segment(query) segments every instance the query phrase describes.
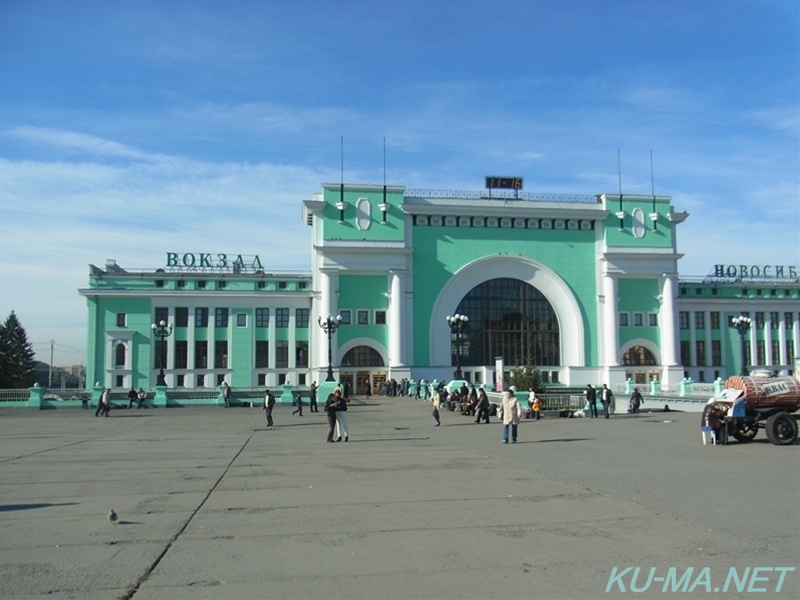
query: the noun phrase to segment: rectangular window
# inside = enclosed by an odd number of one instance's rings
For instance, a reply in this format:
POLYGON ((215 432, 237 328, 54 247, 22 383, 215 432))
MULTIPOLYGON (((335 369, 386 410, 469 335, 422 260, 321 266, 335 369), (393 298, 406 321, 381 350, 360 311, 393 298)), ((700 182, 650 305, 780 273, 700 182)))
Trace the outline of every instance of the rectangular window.
POLYGON ((256 323, 256 327, 264 328, 268 327, 269 323, 269 308, 257 308, 255 313, 256 323))
MULTIPOLYGON (((195 360, 194 369, 203 369, 208 368, 208 341, 195 341, 195 360)), ((202 388, 202 385, 197 386, 202 388)))
POLYGON ((223 280, 219 281, 218 282, 218 289, 225 289, 227 286, 227 282, 223 280))
POLYGON ((306 378, 306 374, 305 373, 302 373, 298 374, 298 385, 303 386, 307 384, 306 378))
POLYGON ((705 327, 705 314, 699 311, 694 313, 694 326, 695 330, 703 330, 705 327))
POLYGON ((357 323, 360 325, 369 325, 369 311, 365 310, 357 310, 357 323))
POLYGON ((771 312, 770 315, 770 319, 771 329, 776 330, 779 328, 779 313, 777 312, 771 312))
POLYGON ((200 374, 198 375, 197 376, 197 381, 196 385, 199 389, 205 386, 205 375, 201 374, 200 374))
POLYGON ((790 365, 794 363, 794 355, 793 340, 786 340, 785 344, 786 358, 786 364, 790 364, 790 365))
POLYGON ((215 341, 215 347, 214 368, 228 368, 228 345, 227 341, 223 340, 215 341))
POLYGON ((278 284, 278 289, 287 289, 287 282, 283 281, 280 281, 278 284))
POLYGON ((763 329, 764 327, 764 313, 762 312, 756 312, 755 315, 755 327, 758 329, 763 329))
POLYGON ((117 374, 115 382, 116 381, 115 387, 119 388, 124 387, 124 376, 120 375, 118 375, 117 374))
POLYGON ((247 325, 247 314, 245 313, 238 313, 237 316, 237 327, 246 327, 247 325))
POLYGON ((195 286, 199 289, 205 289, 206 287, 206 280, 198 280, 197 282, 197 286, 195 286))
POLYGON ((756 359, 758 365, 766 365, 766 360, 765 351, 766 349, 764 340, 757 340, 756 345, 756 359))
POLYGON ((155 323, 159 324, 163 321, 168 324, 168 318, 169 312, 167 307, 155 307, 155 323))
POLYGON ((185 387, 185 375, 176 375, 176 387, 185 387))
POLYGON ((308 328, 309 322, 309 309, 302 308, 298 308, 296 311, 296 319, 295 328, 308 328))
POLYGON ((771 360, 770 365, 777 365, 781 364, 780 357, 780 340, 771 340, 771 360))
POLYGON ((164 286, 164 280, 155 280, 155 286, 158 288, 163 288, 164 286))
POLYGON ((278 376, 278 385, 284 385, 287 381, 287 377, 285 373, 279 373, 278 376))
POLYGON ((643 325, 643 313, 634 313, 633 316, 633 323, 635 327, 642 327, 643 325))
POLYGON ((698 381, 701 383, 705 382, 705 372, 704 370, 700 370, 699 372, 698 370, 698 381))
POLYGON ((351 323, 351 311, 349 310, 341 310, 339 314, 342 318, 341 323, 343 325, 350 325, 351 323))
POLYGON ((176 307, 175 312, 175 326, 184 328, 188 326, 188 319, 189 311, 187 307, 176 307))
POLYGON ((690 341, 681 341, 680 344, 681 361, 682 365, 686 366, 691 364, 690 347, 690 341))
POLYGON ((175 342, 175 369, 187 369, 188 353, 188 342, 179 340, 175 342))
POLYGON ((710 312, 710 327, 712 330, 716 329, 716 330, 720 329, 720 312, 710 312))
MULTIPOLYGON (((178 289, 182 289, 185 288, 185 280, 179 280, 176 282, 176 286, 178 289)), ((179 376, 182 377, 184 376, 179 376)), ((182 382, 181 385, 182 387, 182 382)))
POLYGON ((276 368, 288 368, 289 364, 289 350, 288 341, 284 340, 277 340, 276 343, 276 368))
POLYGON ((289 308, 280 308, 275 310, 276 316, 276 328, 288 328, 289 324, 289 308))
MULTIPOLYGON (((689 329, 689 312, 685 311, 679 311, 679 327, 681 330, 685 330, 689 329)), ((683 363, 686 364, 688 363, 683 363)))
POLYGON ((296 341, 296 367, 308 367, 308 341, 296 341))
POLYGON ((269 368, 269 341, 256 341, 255 354, 255 368, 269 368))
POLYGON ((257 385, 260 386, 265 386, 266 384, 266 374, 262 373, 261 373, 257 375, 257 385))
POLYGON ((266 282, 264 281, 258 281, 257 284, 257 288, 260 289, 265 289, 266 285, 266 282))
POLYGON ((658 314, 656 313, 648 313, 648 326, 653 327, 658 327, 658 314))
POLYGON ((209 319, 209 308, 199 308, 199 307, 195 309, 195 328, 207 328, 209 319))
POLYGON ((217 374, 217 379, 216 383, 217 387, 221 386, 222 384, 225 380, 225 375, 223 374, 217 374))
POLYGON ((711 356, 712 366, 722 366, 721 340, 711 340, 711 356))
POLYGON ((228 308, 215 308, 215 326, 218 328, 224 328, 228 327, 229 313, 228 308))
POLYGON ((307 289, 308 282, 303 281, 298 283, 298 288, 301 289, 307 289))
POLYGON ((791 312, 786 312, 785 311, 784 316, 785 327, 787 330, 792 329, 793 325, 793 313, 791 312))
POLYGON ((629 323, 629 317, 628 313, 622 312, 624 313, 619 313, 619 326, 622 327, 628 327, 629 323))
POLYGON ((116 326, 119 327, 126 327, 126 313, 117 313, 116 316, 116 326))
POLYGON ((696 366, 705 366, 705 341, 699 340, 695 341, 696 349, 696 366))
POLYGON ((375 311, 375 324, 378 325, 385 325, 386 323, 386 311, 380 310, 379 311, 375 311))

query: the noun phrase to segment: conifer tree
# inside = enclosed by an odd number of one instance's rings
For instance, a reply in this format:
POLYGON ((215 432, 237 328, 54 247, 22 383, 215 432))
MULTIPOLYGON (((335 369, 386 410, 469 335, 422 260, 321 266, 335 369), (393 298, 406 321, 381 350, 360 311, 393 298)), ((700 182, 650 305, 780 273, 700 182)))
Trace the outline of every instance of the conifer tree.
POLYGON ((13 310, 0 328, 0 388, 24 388, 32 386, 36 380, 34 351, 25 331, 13 310))

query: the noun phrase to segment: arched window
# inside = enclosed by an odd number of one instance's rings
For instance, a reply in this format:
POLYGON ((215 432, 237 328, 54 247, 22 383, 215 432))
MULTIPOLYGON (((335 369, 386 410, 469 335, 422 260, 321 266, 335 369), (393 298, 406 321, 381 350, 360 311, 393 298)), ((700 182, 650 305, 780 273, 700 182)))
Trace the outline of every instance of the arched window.
POLYGON ((622 364, 625 366, 649 366, 656 365, 655 359, 652 353, 643 346, 633 346, 626 352, 624 354, 622 358, 622 364))
POLYGON ((118 343, 115 347, 115 366, 120 367, 124 367, 126 363, 126 346, 122 343, 118 343))
MULTIPOLYGON (((467 316, 469 320, 461 347, 462 365, 467 366, 493 365, 496 357, 503 356, 507 365, 521 365, 529 358, 533 364, 539 366, 560 366, 560 331, 555 311, 545 296, 537 289, 523 281, 509 278, 499 278, 483 282, 468 292, 455 311, 467 316)), ((457 341, 453 339, 451 344, 452 352, 452 365, 456 364, 457 341)))
POLYGON ((341 363, 341 367, 380 367, 384 366, 384 362, 380 354, 372 348, 367 346, 358 346, 349 350, 344 356, 341 363))

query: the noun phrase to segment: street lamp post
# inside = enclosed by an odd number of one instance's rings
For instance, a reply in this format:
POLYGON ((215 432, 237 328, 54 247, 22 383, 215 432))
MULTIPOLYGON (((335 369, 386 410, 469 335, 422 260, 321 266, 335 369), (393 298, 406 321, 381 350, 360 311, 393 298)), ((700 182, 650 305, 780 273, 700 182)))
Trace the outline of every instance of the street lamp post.
POLYGON ((747 361, 747 355, 745 341, 745 336, 751 327, 752 319, 743 315, 732 318, 732 323, 735 329, 739 332, 741 340, 741 351, 742 357, 741 376, 748 376, 747 361))
POLYGON ((326 381, 331 382, 335 381, 333 374, 332 359, 332 336, 341 324, 342 318, 339 314, 335 317, 329 314, 325 319, 318 317, 318 323, 327 336, 328 344, 328 368, 326 381))
POLYGON ((461 380, 463 377, 461 367, 461 353, 463 337, 463 333, 467 325, 469 318, 465 315, 456 314, 452 316, 447 315, 446 319, 453 335, 454 335, 456 350, 456 369, 455 376, 456 380, 461 380))
MULTIPOLYGON (((152 323, 151 328, 158 341, 163 342, 171 335, 173 328, 172 324, 168 325, 163 319, 157 323, 152 323)), ((166 386, 164 370, 166 366, 166 353, 165 348, 162 348, 160 364, 160 369, 156 385, 159 386, 166 386)))

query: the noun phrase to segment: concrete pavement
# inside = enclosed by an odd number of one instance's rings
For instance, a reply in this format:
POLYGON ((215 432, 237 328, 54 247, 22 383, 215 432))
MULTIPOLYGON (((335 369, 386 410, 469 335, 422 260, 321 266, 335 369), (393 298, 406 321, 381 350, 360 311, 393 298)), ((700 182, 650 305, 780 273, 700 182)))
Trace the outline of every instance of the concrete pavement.
POLYGON ((713 447, 701 445, 698 415, 672 412, 614 416, 610 419, 548 419, 521 423, 518 444, 502 445, 500 423, 475 425, 471 418, 443 410, 441 427, 433 427, 429 404, 409 399, 374 397, 368 402, 354 401, 349 414, 351 441, 326 445, 327 423, 323 412, 291 417, 291 406, 275 407, 276 427, 268 429, 262 409, 203 407, 178 409, 114 410, 110 418, 93 418, 94 412, 75 409, 43 411, 0 410, 0 595, 5 598, 399 598, 617 598, 649 585, 637 597, 664 597, 676 589, 692 596, 714 592, 721 597, 800 598, 800 446, 774 447, 761 431, 755 443, 713 447), (117 526, 105 519, 112 506, 120 516, 117 526))

